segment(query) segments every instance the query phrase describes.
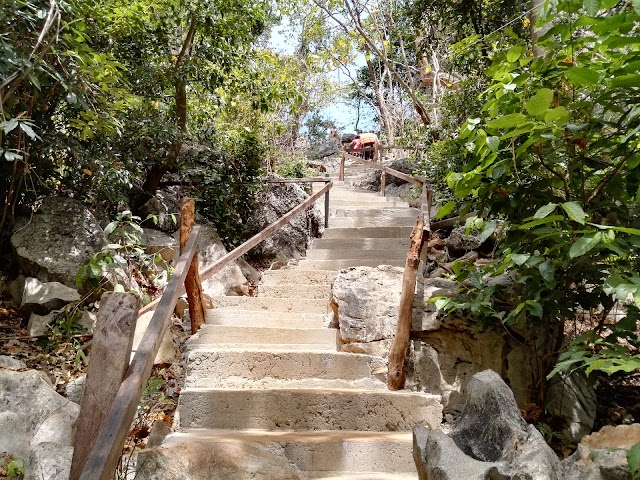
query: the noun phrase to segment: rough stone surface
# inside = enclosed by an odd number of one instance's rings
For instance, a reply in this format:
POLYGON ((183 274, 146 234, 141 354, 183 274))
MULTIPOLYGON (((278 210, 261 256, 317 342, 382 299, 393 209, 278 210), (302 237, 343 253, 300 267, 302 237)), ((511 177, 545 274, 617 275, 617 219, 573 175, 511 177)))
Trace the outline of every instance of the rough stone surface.
MULTIPOLYGON (((158 352, 154 361, 154 365, 166 363, 173 363, 180 358, 177 347, 173 340, 170 330, 167 329, 160 345, 158 352)), ((132 348, 132 358, 137 350, 148 327, 155 311, 148 311, 143 314, 137 319, 132 348)))
POLYGON ((60 282, 71 287, 75 287, 75 278, 78 268, 84 264, 92 254, 101 249, 105 244, 104 233, 94 216, 78 202, 71 199, 55 197, 47 197, 37 213, 29 220, 19 222, 11 238, 11 244, 17 256, 21 269, 25 275, 37 278, 44 282, 60 282))
POLYGON ((161 190, 156 192, 155 196, 145 203, 140 209, 139 214, 144 219, 151 215, 155 216, 157 223, 148 220, 145 225, 151 226, 166 233, 171 233, 179 229, 180 221, 180 200, 178 194, 170 190, 165 191, 161 190))
POLYGON ((85 310, 84 310, 80 319, 78 322, 79 325, 85 329, 88 333, 93 333, 94 328, 97 321, 97 316, 95 313, 85 310))
POLYGON ((445 245, 451 250, 457 252, 473 250, 478 248, 481 244, 478 236, 473 234, 473 231, 467 236, 465 227, 459 227, 452 230, 451 234, 445 239, 445 245))
MULTIPOLYGON (((235 263, 231 263, 220 271, 208 278, 202 281, 203 292, 207 295, 211 297, 230 295, 244 295, 246 290, 246 280, 239 266, 235 263)), ((203 270, 228 253, 214 227, 207 223, 202 223, 198 243, 198 252, 199 270, 201 274, 203 270)), ((176 239, 178 239, 178 233, 176 233, 176 239)))
POLYGON ((59 312, 55 311, 49 313, 45 315, 39 315, 35 313, 32 313, 29 318, 27 328, 29 336, 36 336, 45 335, 49 330, 49 324, 53 323, 55 316, 59 312))
POLYGON ((28 310, 42 315, 61 308, 68 303, 81 300, 81 297, 77 290, 69 287, 58 282, 52 282, 42 283, 36 278, 28 277, 25 282, 21 306, 28 310))
POLYGON ((564 473, 563 480, 630 480, 631 476, 626 457, 628 449, 634 445, 640 442, 640 423, 630 425, 606 426, 599 431, 584 437, 578 446, 577 450, 573 455, 562 462, 564 473))
MULTIPOLYGON (((266 259, 281 261, 292 259, 298 259, 304 256, 310 241, 310 237, 319 237, 324 230, 324 213, 315 205, 307 211, 297 216, 277 232, 251 251, 251 255, 257 255, 266 259)), ((288 184, 271 184, 258 195, 259 208, 248 222, 253 232, 257 233, 276 221, 285 214, 309 197, 299 185, 290 183, 288 184)))
POLYGON ((79 406, 58 394, 45 379, 44 374, 34 370, 20 371, 14 371, 6 369, 0 369, 0 450, 25 459, 35 446, 41 443, 53 443, 61 447, 73 446, 73 424, 79 412, 79 406))
POLYGON ((473 376, 466 390, 464 411, 449 436, 440 431, 430 432, 423 428, 414 429, 414 456, 421 479, 459 480, 502 479, 562 480, 560 461, 535 428, 527 424, 522 418, 512 393, 501 377, 489 369, 473 376))
POLYGON ((254 445, 231 440, 220 442, 187 442, 145 450, 139 456, 139 468, 136 476, 138 480, 253 480, 297 480, 301 478, 299 471, 285 460, 259 445, 254 445))
POLYGON ((19 360, 6 355, 0 355, 0 368, 13 369, 26 369, 26 364, 19 360))
POLYGON ((65 385, 65 392, 66 398, 75 403, 79 405, 83 394, 86 382, 86 374, 74 379, 65 385))
POLYGON ((171 263, 178 248, 178 244, 174 238, 160 231, 143 227, 143 232, 141 240, 141 244, 145 252, 150 255, 159 254, 166 263, 171 263))
POLYGON ((340 151, 341 147, 340 141, 338 139, 331 138, 315 146, 312 151, 310 157, 314 159, 322 159, 328 157, 337 153, 340 151))
POLYGON ((68 480, 70 473, 73 454, 73 446, 62 446, 56 443, 50 442, 43 442, 35 446, 31 451, 25 464, 25 475, 24 480, 68 480))
POLYGON ((596 397, 594 389, 590 387, 585 376, 577 372, 569 376, 562 374, 557 375, 549 381, 545 398, 545 408, 548 413, 561 420, 561 423, 567 425, 563 431, 573 442, 579 442, 583 436, 591 432, 596 416, 596 397))

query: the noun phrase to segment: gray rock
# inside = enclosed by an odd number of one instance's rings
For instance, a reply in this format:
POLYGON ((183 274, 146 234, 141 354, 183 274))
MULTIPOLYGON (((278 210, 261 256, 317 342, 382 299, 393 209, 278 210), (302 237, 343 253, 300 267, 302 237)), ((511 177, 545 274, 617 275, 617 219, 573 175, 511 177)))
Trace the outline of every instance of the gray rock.
POLYGON ((54 443, 61 447, 72 446, 73 442, 73 425, 79 412, 79 406, 58 394, 46 380, 44 374, 35 370, 19 371, 0 369, 0 450, 22 458, 27 458, 32 449, 40 443, 54 443))
POLYGON ((150 255, 159 254, 166 263, 171 263, 179 247, 178 242, 172 237, 160 231, 143 227, 143 232, 141 240, 141 245, 145 252, 150 255))
MULTIPOLYGON (((154 365, 161 364, 171 364, 179 358, 178 348, 174 342, 170 329, 167 329, 161 341, 159 349, 154 361, 154 365)), ((136 323, 132 348, 132 359, 139 347, 155 311, 148 311, 139 316, 136 323)))
POLYGON ((590 387, 585 376, 578 371, 569 376, 562 374, 558 374, 549 381, 545 398, 545 408, 548 413, 559 420, 567 426, 561 431, 574 442, 579 442, 583 437, 591 432, 595 421, 596 413, 596 397, 594 389, 590 387))
POLYGON ((11 242, 21 268, 25 275, 37 278, 44 282, 60 282, 71 287, 75 286, 76 271, 89 259, 91 255, 102 248, 106 244, 104 234, 94 216, 78 202, 71 199, 55 197, 44 198, 43 203, 39 210, 31 219, 18 222, 11 238, 11 242))
MULTIPOLYGON (((210 297, 230 295, 240 296, 245 294, 246 290, 246 280, 240 268, 236 263, 232 263, 210 277, 202 281, 203 292, 210 297)), ((205 268, 213 264, 219 259, 228 253, 215 229, 210 223, 202 223, 198 240, 198 252, 199 270, 201 274, 205 268)))
POLYGON ((97 316, 95 313, 85 310, 82 313, 81 317, 77 323, 88 332, 93 333, 95 325, 97 320, 97 316))
POLYGON ((50 442, 44 442, 35 446, 31 451, 25 464, 25 475, 24 480, 68 480, 70 475, 73 452, 73 446, 62 446, 56 443, 50 442))
POLYGON ((335 154, 339 152, 341 148, 340 142, 336 139, 330 138, 321 144, 314 147, 313 151, 311 153, 311 157, 314 158, 321 159, 335 154))
POLYGON ((54 311, 49 313, 45 315, 40 315, 33 313, 30 315, 27 328, 29 336, 37 336, 46 335, 50 330, 50 326, 54 321, 58 311, 54 311))
POLYGON ((562 480, 562 472, 559 460, 537 430, 522 419, 513 394, 501 378, 494 372, 487 370, 473 376, 467 387, 464 399, 465 408, 455 427, 448 436, 439 431, 429 432, 422 428, 414 429, 414 456, 421 479, 433 479, 452 480, 465 479, 562 480))
POLYGON ((85 374, 74 379, 65 385, 65 392, 66 398, 75 403, 79 405, 83 394, 86 382, 86 374, 85 374))
POLYGON ((154 217, 157 222, 150 221, 146 221, 145 225, 152 227, 166 233, 172 233, 179 229, 180 221, 180 200, 179 196, 175 191, 169 190, 160 190, 138 210, 140 215, 144 221, 150 215, 154 217))
POLYGON ((26 364, 19 360, 6 355, 0 355, 0 368, 12 369, 16 370, 21 369, 26 369, 26 364))
MULTIPOLYGON (((319 237, 324 230, 324 213, 315 205, 306 212, 302 213, 293 219, 281 229, 252 250, 251 254, 270 260, 280 260, 299 259, 305 255, 311 237, 319 237)), ((309 197, 298 184, 269 184, 258 196, 259 207, 248 222, 253 232, 257 233, 276 221, 285 214, 309 197)))
POLYGON ((23 296, 26 279, 25 275, 20 275, 6 286, 5 290, 11 297, 16 304, 20 305, 22 302, 22 296, 23 296))
POLYGON ((67 304, 81 299, 80 295, 78 291, 63 284, 58 282, 52 282, 42 283, 36 278, 26 278, 23 293, 21 307, 41 315, 46 314, 54 310, 58 310, 67 304))
POLYGON ((446 247, 453 251, 459 252, 477 249, 481 244, 477 235, 472 232, 467 236, 465 227, 459 227, 452 230, 451 234, 445 240, 446 247))

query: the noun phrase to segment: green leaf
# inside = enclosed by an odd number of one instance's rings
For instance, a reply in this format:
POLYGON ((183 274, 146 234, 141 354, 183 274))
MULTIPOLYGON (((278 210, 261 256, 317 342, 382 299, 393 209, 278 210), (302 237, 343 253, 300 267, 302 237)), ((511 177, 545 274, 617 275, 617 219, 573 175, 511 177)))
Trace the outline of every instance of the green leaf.
MULTIPOLYGON (((640 443, 637 443, 630 448, 626 456, 628 465, 633 479, 637 479, 640 474, 640 443)), ((640 3, 640 1, 637 2, 640 3)))
POLYGON ((39 139, 40 137, 38 136, 30 125, 24 122, 21 122, 20 125, 21 130, 22 130, 33 140, 39 139))
POLYGON ((587 67, 572 67, 567 70, 567 76, 570 82, 575 85, 583 86, 587 86, 594 85, 598 83, 600 78, 599 74, 595 71, 587 67))
POLYGON ((600 8, 601 1, 599 0, 584 0, 583 7, 586 12, 589 16, 596 16, 600 8))
POLYGON ((600 241, 600 232, 593 235, 586 235, 577 240, 571 247, 569 253, 570 258, 575 258, 584 255, 597 245, 600 241))
POLYGON ((528 260, 531 255, 529 254, 521 254, 513 253, 509 255, 512 260, 516 265, 520 266, 522 265, 528 260))
POLYGON ((118 227, 119 223, 118 221, 114 221, 112 222, 111 222, 105 227, 104 232, 105 236, 107 236, 114 232, 117 227, 118 227))
POLYGON ((524 114, 518 113, 511 113, 513 114, 508 114, 487 122, 486 126, 491 129, 503 129, 517 126, 523 122, 527 120, 527 118, 524 114))
POLYGON ((545 262, 539 264, 538 268, 543 279, 548 282, 552 282, 555 278, 555 268, 552 261, 548 258, 545 262))
POLYGON ((535 219, 541 219, 546 217, 554 211, 558 204, 554 203, 550 203, 542 207, 537 210, 533 217, 535 219))
POLYGON ((534 96, 529 99, 525 105, 526 111, 532 116, 536 117, 544 115, 548 111, 553 100, 553 91, 547 88, 543 88, 538 90, 534 96))
POLYGON ((631 0, 631 3, 637 15, 640 15, 640 0, 631 0))
POLYGON ((543 314, 543 308, 541 304, 539 302, 531 300, 527 300, 526 303, 531 314, 539 318, 541 318, 543 314))
POLYGON ((486 144, 492 152, 497 152, 499 147, 500 140, 499 137, 495 136, 488 136, 486 140, 486 144))
POLYGON ((611 86, 614 87, 619 88, 640 87, 640 74, 630 74, 614 77, 611 81, 611 86))
POLYGON ((441 207, 440 208, 437 213, 436 218, 436 219, 440 219, 448 215, 453 211, 455 207, 455 203, 454 201, 450 201, 441 207))
POLYGON ((12 118, 7 121, 1 123, 0 126, 3 130, 5 134, 9 133, 18 126, 19 122, 16 118, 12 118))
POLYGON ((569 218, 582 225, 586 224, 585 223, 585 219, 587 218, 587 214, 583 210, 581 206, 575 202, 566 202, 562 203, 562 207, 565 211, 569 217, 569 218))
POLYGON ((563 123, 567 122, 570 118, 570 114, 564 106, 558 106, 548 111, 545 115, 544 119, 546 123, 551 123, 559 121, 559 123, 563 123))
POLYGON ((515 46, 510 48, 507 52, 507 60, 510 62, 514 62, 520 58, 522 52, 522 48, 518 46, 515 46))
POLYGON ((528 229, 540 225, 557 221, 561 220, 565 220, 565 217, 561 215, 551 215, 545 218, 537 219, 522 225, 515 227, 518 229, 528 229))
POLYGON ((487 222, 486 222, 483 229, 480 233, 478 237, 480 244, 484 243, 495 231, 497 227, 497 223, 494 221, 489 221, 487 222))

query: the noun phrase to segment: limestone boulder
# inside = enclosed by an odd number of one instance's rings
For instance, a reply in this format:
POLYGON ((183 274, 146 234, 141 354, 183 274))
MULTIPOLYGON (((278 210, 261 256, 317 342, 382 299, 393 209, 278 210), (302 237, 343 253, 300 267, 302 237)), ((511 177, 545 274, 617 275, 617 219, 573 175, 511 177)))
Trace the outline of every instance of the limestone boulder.
POLYGON ((628 450, 634 445, 640 442, 640 423, 630 425, 606 426, 599 431, 587 436, 583 437, 575 453, 562 462, 564 473, 563 480, 627 480, 631 478, 631 474, 626 457, 628 450))
POLYGON ((29 318, 27 327, 28 335, 33 336, 37 336, 46 335, 50 330, 50 326, 54 321, 58 311, 54 311, 44 315, 39 315, 35 313, 32 313, 29 318))
POLYGON ((25 464, 25 473, 24 480, 68 480, 70 475, 73 452, 73 446, 62 446, 53 442, 43 442, 35 446, 30 452, 27 460, 25 464))
POLYGON ((180 221, 180 198, 176 190, 167 189, 169 190, 158 190, 153 197, 140 207, 139 212, 140 217, 144 220, 151 216, 155 220, 146 220, 145 225, 166 233, 172 233, 179 229, 180 221))
POLYGON ((80 295, 76 289, 67 286, 59 282, 49 282, 43 283, 36 278, 29 277, 25 281, 22 299, 21 307, 32 312, 43 315, 61 308, 67 304, 81 299, 80 295))
POLYGON ((26 369, 26 364, 20 360, 14 358, 6 355, 0 355, 0 368, 19 370, 20 369, 26 369))
POLYGON ((178 243, 173 237, 158 230, 143 227, 143 232, 141 240, 141 245, 145 252, 150 255, 158 254, 166 263, 171 263, 176 253, 179 248, 178 243))
POLYGON ((459 227, 453 229, 450 235, 445 239, 445 245, 451 250, 455 252, 465 252, 470 250, 474 250, 480 247, 481 243, 479 237, 473 231, 468 234, 467 235, 465 227, 459 227))
MULTIPOLYGON (((79 406, 58 394, 46 379, 45 374, 34 370, 18 371, 0 369, 0 450, 21 458, 28 458, 31 452, 40 444, 55 444, 60 449, 73 446, 74 424, 79 412, 79 406)), ((58 458, 55 449, 50 450, 44 448, 36 453, 43 463, 47 452, 54 455, 53 459, 58 458)))
POLYGON ((414 431, 414 458, 421 479, 459 480, 512 479, 562 480, 562 470, 560 461, 535 428, 523 420, 512 392, 499 375, 488 369, 473 376, 464 395, 464 410, 450 434, 446 435, 440 431, 431 432, 421 426, 414 431))
POLYGON ((570 375, 560 374, 553 377, 548 383, 545 398, 545 409, 552 416, 559 420, 559 424, 567 425, 562 431, 568 438, 577 443, 592 430, 596 416, 596 397, 594 389, 589 384, 585 376, 580 372, 576 372, 570 375))
MULTIPOLYGON (((234 262, 225 267, 220 271, 212 276, 202 281, 203 292, 211 297, 229 295, 244 295, 246 291, 246 279, 238 265, 234 262)), ((200 272, 228 253, 217 232, 211 224, 206 223, 202 223, 198 240, 198 254, 199 268, 200 272)), ((179 236, 177 232, 175 235, 176 241, 179 241, 179 236)))
POLYGON ((59 282, 71 287, 75 286, 76 271, 89 259, 91 255, 102 248, 106 242, 103 231, 94 216, 77 201, 72 199, 56 197, 47 197, 32 218, 19 221, 10 240, 23 273, 44 282, 59 282))
MULTIPOLYGON (((173 339, 171 332, 167 329, 161 342, 158 352, 154 361, 154 365, 161 364, 172 364, 180 358, 177 346, 173 339)), ((154 311, 148 311, 139 316, 136 322, 131 357, 133 357, 140 345, 153 316, 154 311)))
MULTIPOLYGON (((272 261, 286 261, 290 259, 299 259, 305 255, 311 238, 320 236, 324 230, 324 215, 321 209, 315 205, 297 216, 277 232, 252 250, 250 254, 272 261)), ((276 221, 285 214, 308 198, 308 194, 297 184, 291 183, 287 184, 269 184, 258 196, 259 207, 255 213, 249 220, 249 224, 253 233, 257 233, 276 221)))
POLYGON ((145 450, 139 454, 138 463, 137 480, 285 480, 298 480, 302 478, 299 471, 282 456, 277 455, 261 445, 244 443, 231 439, 227 441, 217 441, 200 438, 196 441, 183 441, 145 450))

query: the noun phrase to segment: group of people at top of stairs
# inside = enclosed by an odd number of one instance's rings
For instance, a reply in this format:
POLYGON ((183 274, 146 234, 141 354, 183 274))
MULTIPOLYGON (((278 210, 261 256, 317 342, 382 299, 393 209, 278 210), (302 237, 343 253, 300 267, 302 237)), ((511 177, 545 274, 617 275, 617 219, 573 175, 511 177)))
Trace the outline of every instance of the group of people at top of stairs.
MULTIPOLYGON (((379 143, 378 136, 373 131, 363 132, 358 129, 356 135, 348 134, 342 136, 342 142, 344 146, 348 143, 346 150, 355 156, 362 157, 367 160, 374 160, 375 152, 375 148, 379 143)), ((332 133, 333 137, 338 137, 339 133, 335 129, 332 133)))

